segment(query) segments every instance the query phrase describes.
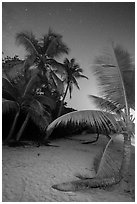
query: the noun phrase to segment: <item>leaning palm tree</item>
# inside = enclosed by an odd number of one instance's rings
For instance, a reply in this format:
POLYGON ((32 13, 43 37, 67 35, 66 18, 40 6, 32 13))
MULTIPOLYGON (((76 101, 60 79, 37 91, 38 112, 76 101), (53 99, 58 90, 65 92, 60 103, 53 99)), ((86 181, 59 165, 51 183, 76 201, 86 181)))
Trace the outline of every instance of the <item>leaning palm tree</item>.
POLYGON ((68 91, 69 89, 70 97, 70 98, 72 97, 72 93, 73 85, 74 85, 79 89, 80 89, 77 81, 77 78, 84 78, 89 79, 86 76, 82 75, 83 70, 80 68, 79 64, 76 63, 74 58, 73 57, 70 61, 66 58, 64 61, 64 69, 66 72, 66 78, 64 79, 64 83, 66 83, 66 88, 62 98, 58 114, 58 118, 61 114, 61 113, 64 102, 65 99, 68 91))
POLYGON ((55 71, 58 71, 58 73, 64 73, 64 70, 62 64, 56 61, 56 58, 59 57, 64 54, 68 54, 69 50, 69 49, 66 44, 62 41, 62 37, 61 35, 54 32, 50 29, 49 30, 48 34, 45 35, 40 39, 38 41, 32 32, 21 32, 16 35, 16 40, 19 45, 23 45, 28 53, 26 57, 25 66, 24 64, 25 69, 29 69, 30 66, 32 66, 37 69, 38 69, 40 74, 46 78, 52 86, 57 89, 61 87, 61 91, 60 89, 58 90, 62 92, 63 82, 60 79, 55 73, 55 71), (58 83, 62 84, 62 85, 58 86, 58 83))
POLYGON ((130 113, 130 108, 135 109, 135 72, 134 65, 128 52, 124 50, 119 46, 114 47, 112 44, 112 47, 111 56, 110 53, 97 58, 95 64, 95 73, 99 78, 100 84, 103 89, 103 93, 104 93, 102 101, 99 97, 98 99, 93 96, 96 102, 100 107, 105 108, 106 108, 106 104, 111 111, 120 112, 121 118, 124 122, 126 128, 123 133, 124 139, 124 148, 123 159, 120 172, 121 173, 122 181, 127 181, 129 171, 131 152, 131 137, 133 134, 133 124, 130 118, 131 118, 130 113))
MULTIPOLYGON (((129 53, 125 51, 119 46, 112 46, 112 50, 106 56, 106 54, 96 59, 94 69, 97 76, 99 76, 104 95, 103 106, 106 110, 106 106, 110 106, 107 109, 117 113, 116 115, 108 112, 90 110, 92 111, 79 111, 67 114, 58 118, 49 125, 47 129, 47 135, 49 136, 55 127, 62 123, 66 124, 71 121, 74 123, 78 124, 83 122, 90 123, 97 131, 103 127, 106 129, 114 130, 118 133, 122 133, 124 138, 123 151, 123 157, 120 165, 114 172, 105 174, 99 173, 104 169, 105 173, 109 169, 108 166, 109 161, 114 159, 107 156, 112 156, 107 153, 112 143, 112 141, 115 136, 112 137, 105 149, 98 166, 97 174, 94 178, 66 183, 61 184, 53 186, 55 188, 59 190, 78 190, 86 187, 100 187, 109 185, 113 185, 117 183, 121 182, 123 188, 127 187, 127 181, 129 173, 130 162, 131 154, 131 146, 132 126, 132 122, 130 119, 130 107, 134 108, 134 92, 131 97, 129 90, 130 90, 127 84, 132 84, 133 90, 134 88, 134 66, 130 57, 129 53), (133 78, 133 80, 128 80, 129 76, 124 73, 130 73, 133 78), (125 74, 128 77, 125 80, 125 74), (120 123, 118 122, 120 119, 120 123)), ((110 164, 113 165, 113 170, 116 166, 115 161, 110 164)), ((98 101, 99 105, 102 100, 98 97, 98 101)))
POLYGON ((21 110, 25 112, 26 113, 26 117, 17 135, 16 139, 17 141, 20 139, 23 132, 28 122, 29 118, 31 118, 34 122, 40 129, 45 130, 47 126, 51 120, 51 115, 49 110, 55 108, 55 103, 51 96, 49 95, 38 95, 33 91, 34 85, 34 83, 38 77, 39 76, 33 76, 25 86, 22 86, 22 88, 12 84, 10 81, 4 78, 3 79, 2 83, 3 87, 3 99, 2 103, 3 107, 2 106, 3 113, 8 112, 11 110, 15 110, 16 114, 11 128, 5 142, 8 142, 11 138, 13 134, 14 130, 20 114, 21 110))
MULTIPOLYGON (((80 190, 84 188, 91 187, 104 187, 108 185, 112 185, 118 183, 120 183, 119 182, 121 178, 118 172, 120 168, 119 162, 118 165, 113 159, 113 155, 111 158, 110 152, 110 148, 113 144, 112 142, 118 134, 114 134, 105 149, 104 152, 101 152, 100 160, 97 165, 98 166, 96 170, 96 176, 93 178, 89 178, 82 175, 78 175, 78 177, 83 180, 80 180, 63 183, 52 186, 54 188, 58 190, 65 191, 75 191, 80 190)), ((60 117, 55 120, 48 126, 47 131, 47 139, 51 134, 54 129, 55 128, 61 125, 65 125, 69 123, 72 123, 78 125, 85 124, 94 128, 95 132, 109 132, 109 133, 113 131, 116 132, 120 132, 123 130, 117 121, 118 117, 119 118, 117 115, 111 114, 107 112, 96 110, 84 110, 80 111, 75 111, 71 113, 66 114, 60 117)))

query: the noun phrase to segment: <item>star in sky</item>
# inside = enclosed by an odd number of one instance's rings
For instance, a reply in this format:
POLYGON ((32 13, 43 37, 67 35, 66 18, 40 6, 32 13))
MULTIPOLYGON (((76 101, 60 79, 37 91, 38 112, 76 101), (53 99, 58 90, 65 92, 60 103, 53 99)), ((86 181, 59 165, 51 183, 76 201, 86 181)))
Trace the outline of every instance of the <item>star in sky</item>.
POLYGON ((83 21, 81 18, 79 21, 80 25, 83 21))
POLYGON ((9 27, 10 31, 12 28, 11 24, 9 27))
POLYGON ((66 11, 71 12, 72 10, 72 8, 67 8, 66 11))

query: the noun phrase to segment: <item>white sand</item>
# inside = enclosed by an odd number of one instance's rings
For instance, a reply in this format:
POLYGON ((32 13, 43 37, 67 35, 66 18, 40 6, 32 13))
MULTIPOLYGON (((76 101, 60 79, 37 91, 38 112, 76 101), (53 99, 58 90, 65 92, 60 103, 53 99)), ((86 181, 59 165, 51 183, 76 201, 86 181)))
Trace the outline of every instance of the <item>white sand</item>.
MULTIPOLYGON (((108 141, 104 135, 100 140, 94 144, 89 144, 85 145, 80 143, 80 141, 69 140, 65 139, 59 139, 52 142, 58 145, 61 147, 50 147, 46 146, 36 147, 32 146, 20 147, 3 147, 3 202, 44 202, 129 202, 133 201, 128 193, 121 193, 115 189, 106 190, 98 189, 89 189, 84 191, 76 192, 62 192, 51 188, 52 185, 74 180, 78 180, 74 175, 78 173, 87 174, 94 176, 95 174, 93 166, 93 161, 95 156, 105 145, 108 141)), ((91 139, 91 135, 83 135, 75 137, 76 138, 91 139)))

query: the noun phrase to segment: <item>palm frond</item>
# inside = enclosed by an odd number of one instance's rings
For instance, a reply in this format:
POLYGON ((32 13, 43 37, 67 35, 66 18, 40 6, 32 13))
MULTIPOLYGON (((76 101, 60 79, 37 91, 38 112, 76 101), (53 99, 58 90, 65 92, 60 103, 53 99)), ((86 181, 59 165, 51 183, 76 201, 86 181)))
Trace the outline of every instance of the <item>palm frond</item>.
POLYGON ((56 86, 56 88, 60 95, 62 95, 64 90, 64 85, 62 80, 51 70, 51 76, 56 86))
POLYGON ((105 111, 116 112, 114 113, 121 114, 121 110, 122 108, 119 104, 115 104, 112 102, 103 98, 97 96, 91 95, 89 95, 89 98, 94 101, 94 102, 97 106, 98 107, 105 111))
POLYGON ((37 100, 34 100, 31 104, 29 108, 29 113, 31 118, 36 125, 43 131, 45 131, 47 127, 51 120, 50 115, 51 114, 48 114, 47 110, 45 115, 45 110, 43 105, 37 100))
POLYGON ((48 60, 48 62, 51 66, 51 69, 56 73, 60 75, 61 75, 62 78, 65 78, 67 75, 67 73, 65 69, 64 64, 60 63, 53 59, 49 59, 51 60, 48 60))
POLYGON ((24 96, 33 90, 31 89, 35 88, 33 87, 36 86, 36 82, 37 84, 40 80, 39 77, 37 73, 34 73, 31 77, 28 82, 25 86, 24 88, 23 97, 26 97, 24 96))
POLYGON ((120 153, 118 154, 116 147, 115 145, 114 147, 114 142, 112 145, 112 138, 108 143, 104 151, 100 153, 100 158, 97 158, 95 159, 94 164, 94 166, 96 162, 97 172, 97 174, 92 178, 88 178, 90 177, 86 175, 84 176, 78 175, 79 178, 83 178, 82 179, 69 182, 65 182, 60 184, 54 185, 53 184, 52 188, 62 191, 77 191, 89 188, 100 188, 104 187, 111 186, 120 182, 121 179, 119 171, 120 169, 122 159, 122 155, 120 153), (112 153, 113 157, 110 156, 112 153))
POLYGON ((74 70, 75 68, 76 72, 81 73, 79 72, 83 73, 83 69, 81 68, 80 67, 77 63, 75 66, 74 64, 74 70))
POLYGON ((123 51, 123 49, 118 46, 114 48, 112 48, 112 52, 109 52, 109 54, 104 55, 100 57, 96 58, 94 69, 96 75, 99 77, 100 81, 101 88, 103 88, 103 91, 105 99, 112 101, 115 105, 115 103, 119 103, 120 106, 124 108, 126 105, 127 107, 127 96, 126 91, 123 74, 125 70, 130 69, 131 65, 131 62, 129 54, 126 53, 128 52, 123 51))
POLYGON ((19 106, 15 101, 4 99, 2 99, 2 112, 5 113, 10 112, 8 111, 13 110, 18 111, 19 110, 19 106))
POLYGON ((47 57, 58 57, 62 55, 63 54, 68 54, 69 50, 69 49, 66 44, 62 41, 62 35, 59 34, 54 32, 50 29, 49 30, 48 37, 47 39, 49 40, 48 47, 47 46, 46 52, 45 54, 49 56, 47 57))
POLYGON ((34 66, 34 63, 36 59, 37 56, 36 55, 28 54, 27 53, 26 58, 24 64, 24 68, 27 69, 29 69, 33 64, 34 66))
POLYGON ((21 33, 17 33, 16 38, 16 40, 17 44, 22 45, 23 45, 28 53, 35 55, 39 55, 39 47, 38 42, 32 32, 19 32, 21 33))
POLYGON ((114 52, 118 65, 119 66, 121 71, 123 72, 128 70, 132 70, 134 69, 132 61, 129 53, 120 46, 118 45, 114 47, 114 52))
POLYGON ((15 86, 13 86, 11 82, 6 78, 3 77, 2 80, 2 89, 4 96, 6 94, 15 99, 16 101, 17 97, 21 96, 20 95, 18 91, 15 86))
POLYGON ((134 111, 135 109, 135 70, 133 69, 131 70, 127 70, 123 72, 123 75, 124 83, 126 91, 127 99, 129 107, 133 109, 134 111))
POLYGON ((96 131, 97 132, 104 132, 109 131, 107 132, 116 131, 120 131, 121 129, 120 125, 118 123, 115 118, 115 115, 113 115, 109 113, 101 111, 93 110, 84 110, 80 111, 75 111, 64 115, 60 117, 55 120, 48 126, 47 131, 47 135, 50 135, 55 127, 59 126, 61 124, 68 125, 66 124, 70 122, 79 125, 83 123, 85 123, 89 126, 92 126, 96 131))
POLYGON ((72 77, 72 80, 75 86, 76 86, 79 90, 80 88, 76 79, 74 78, 76 77, 72 77))
MULTIPOLYGON (((116 134, 111 137, 113 137, 108 143, 103 151, 103 152, 98 153, 101 155, 97 155, 94 162, 96 173, 96 178, 109 178, 114 177, 114 178, 119 175, 119 171, 121 166, 122 160, 122 155, 118 153, 118 152, 115 146, 116 144, 117 143, 111 141, 115 141, 119 135, 116 134)), ((122 143, 119 143, 119 147, 121 144, 121 149, 122 147, 122 143)))
POLYGON ((54 110, 56 106, 56 102, 54 100, 51 96, 52 95, 46 95, 48 96, 44 95, 35 95, 34 98, 35 99, 45 106, 47 106, 52 110, 54 110))
POLYGON ((49 35, 48 34, 44 34, 42 38, 41 37, 41 42, 42 52, 45 54, 47 50, 48 46, 50 42, 49 35))
POLYGON ((80 78, 84 78, 88 79, 88 77, 77 72, 74 74, 75 77, 80 78))

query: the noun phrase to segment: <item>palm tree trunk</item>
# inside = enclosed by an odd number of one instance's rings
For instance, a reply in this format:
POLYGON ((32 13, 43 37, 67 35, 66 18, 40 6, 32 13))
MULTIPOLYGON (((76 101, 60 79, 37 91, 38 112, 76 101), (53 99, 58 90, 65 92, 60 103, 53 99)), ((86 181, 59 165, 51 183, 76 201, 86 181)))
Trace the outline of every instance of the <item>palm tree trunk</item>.
POLYGON ((65 92, 65 93, 61 102, 61 103, 57 117, 59 117, 61 114, 64 101, 67 94, 67 93, 69 86, 69 82, 68 82, 65 92))
POLYGON ((120 171, 121 179, 122 177, 121 183, 121 187, 125 190, 129 189, 128 188, 129 176, 130 167, 131 153, 131 136, 129 134, 125 133, 124 136, 123 154, 123 158, 120 171))
POLYGON ((129 184, 128 186, 129 176, 130 167, 131 151, 131 136, 132 128, 131 123, 129 118, 130 116, 130 109, 127 103, 127 100, 125 100, 125 106, 126 124, 127 129, 126 132, 123 133, 124 138, 123 151, 123 158, 120 170, 120 174, 122 179, 121 180, 121 186, 124 191, 128 190, 129 184))
POLYGON ((6 139, 4 143, 7 143, 11 138, 16 125, 20 112, 19 110, 18 112, 17 112, 15 117, 11 128, 7 138, 6 139))
POLYGON ((27 115, 24 122, 21 127, 18 133, 17 134, 16 141, 19 141, 26 126, 28 122, 29 118, 29 114, 27 114, 27 115))
MULTIPOLYGON (((65 98, 69 87, 69 82, 68 82, 65 92, 65 93, 61 102, 61 103, 57 117, 59 117, 61 114, 62 109, 65 98)), ((49 143, 48 138, 50 134, 46 134, 44 138, 44 143, 47 144, 49 143)))
POLYGON ((130 138, 127 134, 125 137, 124 135, 124 140, 123 155, 123 159, 121 167, 121 173, 122 177, 124 177, 128 175, 130 164, 131 149, 131 136, 130 138))

